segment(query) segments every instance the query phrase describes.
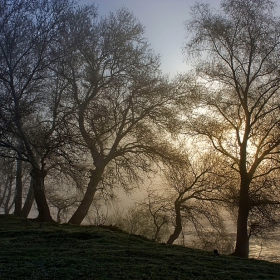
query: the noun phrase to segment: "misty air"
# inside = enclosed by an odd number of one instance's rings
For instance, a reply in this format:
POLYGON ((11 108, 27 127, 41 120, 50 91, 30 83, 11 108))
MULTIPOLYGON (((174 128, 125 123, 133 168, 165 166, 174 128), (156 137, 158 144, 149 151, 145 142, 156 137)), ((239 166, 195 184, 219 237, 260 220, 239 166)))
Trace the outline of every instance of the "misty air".
POLYGON ((244 0, 172 1, 144 0, 140 6, 137 0, 108 1, 36 0, 0 0, 0 244, 0 279, 279 279, 280 271, 280 46, 280 9, 274 0, 244 0))

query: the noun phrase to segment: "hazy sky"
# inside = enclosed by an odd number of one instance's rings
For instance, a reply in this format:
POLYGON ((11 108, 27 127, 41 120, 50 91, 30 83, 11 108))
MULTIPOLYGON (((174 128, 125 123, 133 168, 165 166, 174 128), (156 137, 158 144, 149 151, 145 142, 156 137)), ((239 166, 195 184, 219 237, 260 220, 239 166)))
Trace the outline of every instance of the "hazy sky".
MULTIPOLYGON (((183 72, 188 69, 182 53, 182 48, 185 40, 186 32, 184 28, 184 22, 189 18, 190 6, 194 5, 197 1, 195 0, 81 0, 80 4, 90 4, 95 3, 98 8, 99 15, 107 15, 110 11, 114 11, 122 7, 128 8, 145 27, 145 36, 156 53, 161 55, 162 69, 163 73, 173 76, 178 72, 183 72)), ((209 4, 213 7, 218 8, 221 0, 200 0, 200 2, 209 4)))

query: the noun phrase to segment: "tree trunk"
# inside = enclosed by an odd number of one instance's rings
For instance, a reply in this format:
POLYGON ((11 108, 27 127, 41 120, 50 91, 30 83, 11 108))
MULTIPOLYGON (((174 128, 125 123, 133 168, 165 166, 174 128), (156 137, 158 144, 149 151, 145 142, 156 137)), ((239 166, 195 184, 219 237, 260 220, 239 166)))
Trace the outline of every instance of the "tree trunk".
POLYGON ((17 160, 16 178, 15 199, 14 198, 15 208, 14 213, 16 216, 20 216, 21 215, 22 207, 22 162, 21 160, 17 160))
POLYGON ((27 218, 31 210, 33 202, 34 202, 34 188, 33 184, 34 180, 31 176, 30 184, 27 196, 23 207, 21 212, 21 216, 25 218, 27 218))
POLYGON ((96 192, 99 181, 100 182, 103 172, 96 169, 91 172, 91 174, 90 181, 89 181, 86 192, 79 206, 68 222, 70 224, 75 224, 80 225, 86 216, 93 201, 94 196, 96 192))
POLYGON ((154 235, 153 240, 157 242, 159 241, 158 238, 159 238, 160 228, 162 227, 156 226, 156 231, 154 235))
POLYGON ((176 202, 175 203, 175 216, 176 214, 175 221, 175 227, 174 231, 170 236, 167 242, 167 244, 173 244, 174 242, 179 236, 182 230, 182 224, 180 206, 181 206, 180 203, 176 202))
POLYGON ((61 223, 61 219, 60 215, 62 210, 60 207, 57 212, 57 217, 56 222, 60 224, 61 223))
POLYGON ((44 179, 45 175, 41 170, 37 170, 33 169, 31 173, 32 179, 33 177, 34 195, 35 199, 38 209, 39 214, 36 220, 42 222, 54 222, 54 221, 51 216, 48 204, 46 199, 44 185, 44 179))
POLYGON ((12 194, 13 178, 13 177, 10 173, 7 177, 5 189, 4 196, 3 194, 4 200, 4 212, 5 214, 9 214, 11 209, 14 205, 14 202, 10 203, 11 198, 12 194))
POLYGON ((249 188, 249 181, 248 183, 246 179, 241 179, 240 193, 239 202, 239 206, 237 222, 237 232, 236 245, 234 253, 232 255, 240 257, 248 258, 249 256, 249 239, 247 226, 250 207, 249 188))

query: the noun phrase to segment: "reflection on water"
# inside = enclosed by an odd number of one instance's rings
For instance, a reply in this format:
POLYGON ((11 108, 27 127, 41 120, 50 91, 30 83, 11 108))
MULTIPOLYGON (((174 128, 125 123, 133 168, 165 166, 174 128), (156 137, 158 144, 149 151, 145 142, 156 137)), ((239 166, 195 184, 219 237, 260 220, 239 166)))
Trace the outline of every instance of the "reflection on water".
MULTIPOLYGON (((279 234, 280 230, 278 230, 273 233, 269 233, 264 237, 250 237, 250 258, 280 263, 280 236, 279 234)), ((184 239, 179 238, 176 243, 189 247, 197 248, 211 251, 216 248, 214 244, 210 244, 210 246, 206 247, 201 247, 201 243, 199 243, 196 232, 192 231, 186 231, 184 239)), ((223 254, 227 255, 234 251, 236 234, 233 232, 228 233, 230 245, 226 251, 221 249, 221 244, 222 240, 219 241, 217 248, 223 254)), ((225 246, 222 248, 225 249, 225 246)))
POLYGON ((250 241, 250 258, 260 259, 269 261, 273 262, 277 262, 280 263, 280 239, 277 233, 273 233, 275 234, 271 234, 271 237, 265 239, 261 238, 255 238, 250 241))

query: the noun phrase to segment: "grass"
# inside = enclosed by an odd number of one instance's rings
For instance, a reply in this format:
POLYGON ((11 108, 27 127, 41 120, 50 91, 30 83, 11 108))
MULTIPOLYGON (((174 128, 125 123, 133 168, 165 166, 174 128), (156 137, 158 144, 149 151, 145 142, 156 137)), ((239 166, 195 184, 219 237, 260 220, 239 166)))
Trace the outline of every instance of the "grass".
POLYGON ((228 256, 217 256, 210 252, 186 248, 181 246, 158 244, 140 236, 131 235, 111 228, 105 228, 90 226, 83 226, 44 224, 38 223, 31 220, 24 220, 10 216, 0 216, 0 279, 103 279, 208 279, 280 279, 280 264, 257 260, 242 259, 228 256))

